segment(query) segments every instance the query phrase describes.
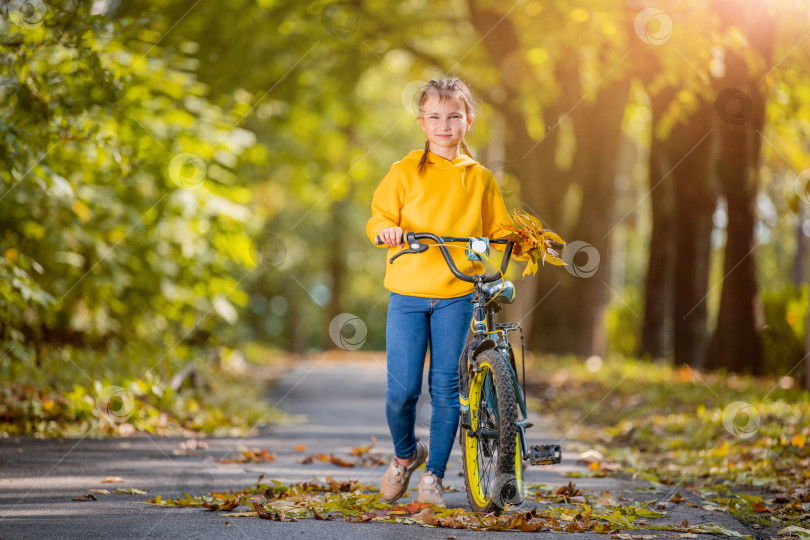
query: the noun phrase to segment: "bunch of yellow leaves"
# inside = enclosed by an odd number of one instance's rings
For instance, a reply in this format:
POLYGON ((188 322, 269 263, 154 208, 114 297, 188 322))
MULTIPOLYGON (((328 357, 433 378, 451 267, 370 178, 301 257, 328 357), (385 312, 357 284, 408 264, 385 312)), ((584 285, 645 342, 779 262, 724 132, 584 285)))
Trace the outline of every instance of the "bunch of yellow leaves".
POLYGON ((514 241, 513 255, 517 257, 524 256, 530 257, 522 275, 523 278, 528 274, 535 275, 539 268, 539 262, 548 262, 554 265, 565 265, 558 252, 553 249, 550 244, 554 242, 565 245, 566 243, 556 234, 547 229, 543 229, 542 223, 538 218, 520 210, 513 210, 513 219, 517 227, 505 226, 511 233, 504 238, 514 241))

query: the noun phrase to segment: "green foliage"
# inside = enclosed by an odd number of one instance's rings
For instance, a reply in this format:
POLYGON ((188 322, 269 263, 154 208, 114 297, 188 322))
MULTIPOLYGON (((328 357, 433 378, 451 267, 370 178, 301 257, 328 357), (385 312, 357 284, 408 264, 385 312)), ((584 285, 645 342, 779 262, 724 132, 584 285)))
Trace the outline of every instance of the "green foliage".
POLYGON ((90 3, 49 5, 43 25, 27 30, 2 20, 4 39, 0 52, 0 163, 0 292, 0 339, 18 362, 32 358, 36 344, 47 338, 48 344, 109 347, 112 342, 135 341, 147 347, 171 346, 188 333, 205 343, 212 335, 228 339, 227 325, 235 323, 233 305, 245 304, 246 298, 236 286, 254 264, 250 234, 258 225, 254 214, 245 204, 250 196, 230 170, 256 139, 249 131, 236 127, 240 119, 237 106, 226 109, 207 102, 204 87, 189 69, 189 59, 180 52, 165 51, 149 41, 143 21, 111 20, 90 13, 90 3))
POLYGON ((763 333, 763 340, 765 348, 765 364, 767 373, 782 374, 789 374, 804 358, 806 326, 808 313, 808 287, 805 283, 800 290, 789 286, 777 291, 763 291, 762 296, 766 324, 763 333))
POLYGON ((643 310, 643 305, 638 290, 634 287, 626 287, 621 298, 614 296, 605 315, 605 323, 608 337, 609 353, 621 356, 632 357, 637 353, 639 346, 638 342, 640 333, 641 317, 643 310))

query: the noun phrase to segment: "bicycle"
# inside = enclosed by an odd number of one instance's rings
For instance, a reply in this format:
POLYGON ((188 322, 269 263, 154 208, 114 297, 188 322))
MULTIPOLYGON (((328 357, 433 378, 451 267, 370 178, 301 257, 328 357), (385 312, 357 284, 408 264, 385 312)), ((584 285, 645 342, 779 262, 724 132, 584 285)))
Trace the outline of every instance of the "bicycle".
MULTIPOLYGON (((507 505, 517 506, 525 500, 522 462, 527 460, 533 465, 559 464, 563 456, 558 444, 527 446, 525 430, 530 427, 525 402, 525 366, 522 361, 523 388, 518 382, 515 356, 508 333, 519 329, 522 353, 524 349, 524 335, 519 323, 498 323, 496 315, 505 303, 512 303, 516 297, 514 284, 502 278, 511 258, 514 241, 505 239, 480 239, 460 237, 442 237, 429 233, 403 233, 402 241, 409 247, 390 258, 389 264, 401 255, 425 252, 431 245, 423 243, 422 239, 432 240, 440 250, 450 270, 457 278, 474 284, 472 328, 474 339, 464 347, 459 359, 459 393, 461 418, 459 440, 462 450, 467 497, 473 511, 500 514, 507 505), (484 254, 484 248, 475 246, 475 242, 506 245, 500 268, 497 273, 468 275, 460 272, 448 250, 448 243, 466 242, 470 252, 484 254)), ((560 249, 563 245, 555 244, 551 248, 560 249)), ((374 243, 383 244, 378 236, 374 243)))

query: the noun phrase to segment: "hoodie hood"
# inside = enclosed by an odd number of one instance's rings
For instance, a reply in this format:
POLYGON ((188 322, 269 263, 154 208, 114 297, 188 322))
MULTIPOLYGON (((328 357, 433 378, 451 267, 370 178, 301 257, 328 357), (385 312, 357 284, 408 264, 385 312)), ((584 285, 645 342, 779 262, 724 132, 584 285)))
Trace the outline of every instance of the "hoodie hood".
MULTIPOLYGON (((431 152, 428 152, 428 162, 432 165, 440 169, 445 169, 460 168, 464 169, 478 164, 479 163, 466 154, 460 154, 458 157, 451 161, 448 160, 431 152)), ((417 160, 417 163, 421 158, 425 150, 412 150, 407 156, 407 158, 412 158, 417 160)))

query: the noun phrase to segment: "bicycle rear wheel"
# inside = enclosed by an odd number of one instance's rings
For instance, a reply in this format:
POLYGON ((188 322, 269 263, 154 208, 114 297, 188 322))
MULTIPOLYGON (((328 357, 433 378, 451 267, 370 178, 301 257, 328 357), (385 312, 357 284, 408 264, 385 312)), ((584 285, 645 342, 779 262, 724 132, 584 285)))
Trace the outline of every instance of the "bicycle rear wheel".
POLYGON ((473 511, 499 514, 507 504, 518 505, 524 501, 524 492, 520 441, 516 424, 518 413, 515 393, 509 366, 501 354, 494 350, 487 350, 477 357, 481 371, 471 374, 469 397, 471 433, 462 427, 461 442, 468 500, 473 511))

